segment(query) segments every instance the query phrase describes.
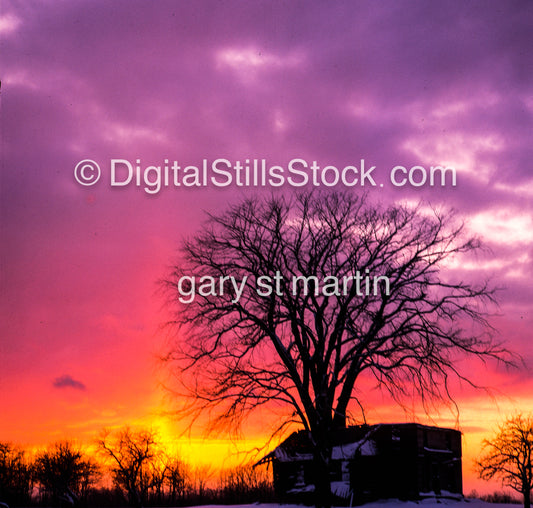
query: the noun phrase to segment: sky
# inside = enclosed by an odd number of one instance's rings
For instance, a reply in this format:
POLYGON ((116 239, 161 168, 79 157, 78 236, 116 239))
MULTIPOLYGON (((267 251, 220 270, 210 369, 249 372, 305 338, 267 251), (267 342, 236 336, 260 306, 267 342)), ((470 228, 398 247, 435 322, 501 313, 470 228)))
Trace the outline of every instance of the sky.
MULTIPOLYGON (((66 437, 88 441, 104 427, 115 428, 127 423, 157 426, 169 440, 181 434, 185 424, 163 416, 176 402, 163 387, 167 375, 157 359, 167 341, 162 326, 169 317, 157 283, 177 260, 180 241, 202 228, 207 212, 214 213, 257 193, 297 192, 297 187, 207 186, 168 185, 153 193, 146 192, 145 167, 173 164, 201 166, 202 161, 266 159, 269 165, 286 165, 293 158, 335 167, 373 165, 375 185, 353 185, 347 192, 364 193, 382 204, 423 202, 434 207, 454 208, 472 233, 482 238, 485 248, 477 257, 449 267, 471 282, 489 279, 499 290, 499 305, 490 320, 507 347, 523 357, 523 365, 511 371, 491 363, 482 366, 464 361, 462 368, 491 389, 489 393, 458 385, 455 392, 464 439, 466 488, 479 487, 469 469, 481 443, 509 413, 533 410, 532 284, 533 260, 533 59, 533 3, 525 1, 242 2, 234 1, 3 1, 0 8, 0 115, 1 143, 0 208, 0 438, 36 446, 66 437), (392 185, 389 170, 396 166, 444 166, 456 169, 456 185, 392 185), (100 164, 102 178, 92 186, 76 181, 75 167, 87 158, 100 164), (140 185, 126 183, 127 167, 119 164, 112 186, 111 165, 113 159, 140 166, 140 185)), ((222 435, 203 440, 200 429, 192 428, 192 441, 180 439, 183 453, 195 460, 223 460, 235 446, 222 435)), ((376 392, 368 416, 373 421, 405 421, 409 417, 376 392)), ((262 443, 268 431, 254 423, 245 433, 249 443, 262 443)), ((444 410, 429 419, 442 425, 455 425, 455 418, 444 410)), ((96 175, 89 167, 79 178, 96 175)))

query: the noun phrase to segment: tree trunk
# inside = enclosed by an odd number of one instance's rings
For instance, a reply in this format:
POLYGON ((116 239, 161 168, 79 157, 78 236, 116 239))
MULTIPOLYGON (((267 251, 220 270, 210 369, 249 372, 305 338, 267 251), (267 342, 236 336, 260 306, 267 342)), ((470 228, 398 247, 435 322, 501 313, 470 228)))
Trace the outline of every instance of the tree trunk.
POLYGON ((327 447, 318 445, 315 450, 314 455, 314 472, 315 494, 315 508, 331 508, 332 495, 331 492, 330 469, 330 463, 331 449, 328 453, 327 447))
POLYGON ((333 419, 333 427, 336 428, 346 428, 346 415, 341 413, 336 413, 333 419))
POLYGON ((531 491, 530 489, 526 489, 523 493, 523 504, 524 508, 531 508, 531 491))

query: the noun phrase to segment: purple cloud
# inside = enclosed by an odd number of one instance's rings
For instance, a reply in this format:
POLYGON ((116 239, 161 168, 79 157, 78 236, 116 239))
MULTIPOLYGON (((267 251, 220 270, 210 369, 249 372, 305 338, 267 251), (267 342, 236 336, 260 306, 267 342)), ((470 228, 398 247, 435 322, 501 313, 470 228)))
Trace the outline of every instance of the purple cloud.
POLYGON ((53 387, 60 389, 71 388, 76 390, 85 391, 86 389, 86 385, 80 381, 73 378, 69 375, 64 375, 54 379, 53 383, 53 387))
MULTIPOLYGON (((16 421, 20 401, 33 395, 32 408, 43 399, 36 387, 39 379, 53 378, 57 365, 69 365, 83 377, 91 375, 94 410, 102 413, 129 395, 141 412, 151 403, 153 370, 146 359, 154 352, 154 332, 165 318, 155 295, 155 281, 163 276, 181 238, 201 228, 205 210, 214 213, 256 191, 247 189, 201 190, 169 189, 154 197, 131 188, 111 189, 102 181, 92 188, 82 188, 73 181, 75 163, 87 157, 102 162, 111 158, 142 159, 144 164, 161 164, 166 156, 194 165, 204 158, 265 158, 276 164, 298 157, 341 166, 364 158, 384 171, 396 164, 453 164, 458 171, 456 188, 373 188, 368 191, 382 204, 423 199, 435 206, 454 207, 473 233, 484 237, 488 252, 450 267, 460 276, 473 282, 492 277, 495 286, 507 288, 499 292, 501 318, 490 317, 510 347, 521 353, 532 372, 533 229, 533 143, 533 66, 529 50, 533 45, 533 5, 532 1, 352 2, 211 1, 195 2, 120 0, 82 0, 75 2, 7 3, 0 16, 0 44, 2 52, 2 170, 0 192, 1 325, 0 353, 5 357, 0 397, 12 400, 6 421, 16 421), (32 378, 21 397, 15 389, 21 376, 32 378)), ((54 387, 84 390, 86 385, 67 375, 54 379, 54 387)), ((512 379, 516 391, 523 390, 518 377, 512 379)))

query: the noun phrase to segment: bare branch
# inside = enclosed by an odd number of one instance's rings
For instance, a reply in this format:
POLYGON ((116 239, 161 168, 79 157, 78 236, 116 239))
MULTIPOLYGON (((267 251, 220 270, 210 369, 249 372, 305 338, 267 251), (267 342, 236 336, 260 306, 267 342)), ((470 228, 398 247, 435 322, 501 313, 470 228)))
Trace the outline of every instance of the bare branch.
POLYGON ((354 395, 360 375, 367 372, 397 399, 416 390, 423 400, 451 400, 449 378, 468 379, 456 367, 457 358, 462 355, 513 363, 507 351, 492 339, 486 306, 495 303, 495 290, 486 283, 475 285, 451 279, 444 267, 450 259, 480 248, 477 238, 464 238, 463 226, 452 215, 424 214, 418 209, 395 206, 384 209, 372 205, 365 197, 331 193, 327 194, 303 194, 291 200, 283 197, 243 202, 220 215, 211 216, 203 232, 183 244, 182 259, 163 283, 174 311, 178 339, 166 359, 178 369, 181 382, 192 399, 186 411, 193 419, 206 412, 212 415, 210 428, 219 430, 224 423, 236 428, 256 407, 274 402, 287 406, 319 444, 337 425, 344 425, 351 407, 361 403, 354 395))

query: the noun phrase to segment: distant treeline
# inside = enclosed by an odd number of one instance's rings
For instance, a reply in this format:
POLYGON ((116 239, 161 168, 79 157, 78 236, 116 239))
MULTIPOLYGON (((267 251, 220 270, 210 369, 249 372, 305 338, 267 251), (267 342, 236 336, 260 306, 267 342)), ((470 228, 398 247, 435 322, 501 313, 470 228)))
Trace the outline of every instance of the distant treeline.
POLYGON ((126 427, 113 433, 103 431, 96 443, 96 449, 91 453, 70 441, 57 442, 38 452, 32 453, 14 444, 0 441, 0 502, 12 507, 23 506, 55 506, 63 508, 75 507, 156 506, 179 506, 203 504, 230 504, 274 501, 272 485, 265 467, 241 466, 220 473, 209 467, 191 467, 174 454, 166 451, 152 430, 135 430, 126 427))

